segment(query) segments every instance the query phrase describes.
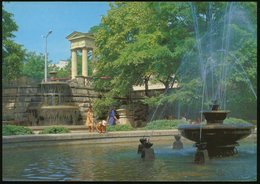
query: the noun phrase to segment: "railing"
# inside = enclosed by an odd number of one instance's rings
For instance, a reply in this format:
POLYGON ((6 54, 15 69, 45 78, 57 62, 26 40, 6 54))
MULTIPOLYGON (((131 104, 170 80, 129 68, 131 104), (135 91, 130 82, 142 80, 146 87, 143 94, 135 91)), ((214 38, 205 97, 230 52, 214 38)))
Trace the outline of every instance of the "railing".
POLYGON ((65 82, 71 79, 69 78, 49 78, 47 79, 48 83, 50 81, 58 81, 65 82))

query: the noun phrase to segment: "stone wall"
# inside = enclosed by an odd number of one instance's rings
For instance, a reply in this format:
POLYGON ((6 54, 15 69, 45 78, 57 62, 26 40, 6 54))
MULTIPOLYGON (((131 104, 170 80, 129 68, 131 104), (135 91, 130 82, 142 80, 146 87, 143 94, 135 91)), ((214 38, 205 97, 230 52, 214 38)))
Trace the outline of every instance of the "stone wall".
POLYGON ((72 102, 73 102, 79 106, 80 111, 82 119, 82 123, 80 124, 85 124, 86 120, 86 114, 87 108, 91 105, 93 105, 94 101, 102 95, 103 94, 97 93, 99 92, 94 91, 93 87, 91 87, 91 79, 87 77, 79 76, 77 76, 77 77, 69 82, 70 88, 71 86, 72 96, 72 102))
MULTIPOLYGON (((11 86, 2 88, 2 121, 4 122, 8 121, 13 123, 11 124, 18 124, 27 125, 28 118, 29 114, 27 111, 29 105, 30 107, 35 99, 41 99, 40 89, 40 85, 28 85, 22 86, 16 85, 18 86, 11 86)), ((86 111, 90 104, 93 104, 94 100, 98 98, 101 95, 93 90, 90 80, 86 78, 78 76, 74 79, 68 82, 71 88, 72 95, 71 98, 71 102, 79 106, 81 117, 80 124, 84 124, 86 120, 86 111)))
MULTIPOLYGON (((14 124, 30 125, 28 120, 31 118, 30 113, 28 113, 28 107, 39 104, 42 99, 40 91, 40 87, 39 83, 34 85, 24 85, 20 86, 18 85, 9 87, 5 86, 2 90, 2 121, 10 121, 17 122, 14 124)), ((71 89, 71 97, 68 98, 72 101, 71 102, 79 107, 80 115, 80 122, 77 124, 85 124, 86 120, 86 111, 90 104, 93 105, 94 101, 102 96, 102 94, 95 91, 91 85, 91 78, 87 77, 80 76, 76 76, 76 78, 69 81, 67 81, 71 89)), ((144 126, 144 124, 147 120, 147 115, 150 108, 146 105, 142 104, 140 100, 143 99, 143 92, 134 92, 132 95, 133 102, 126 108, 132 112, 134 124, 133 122, 132 126, 137 127, 144 126)))
POLYGON ((26 121, 27 115, 26 111, 28 106, 33 98, 37 98, 37 91, 39 87, 36 85, 27 85, 25 86, 18 86, 6 87, 2 89, 2 120, 7 121, 11 120, 12 121, 26 121))

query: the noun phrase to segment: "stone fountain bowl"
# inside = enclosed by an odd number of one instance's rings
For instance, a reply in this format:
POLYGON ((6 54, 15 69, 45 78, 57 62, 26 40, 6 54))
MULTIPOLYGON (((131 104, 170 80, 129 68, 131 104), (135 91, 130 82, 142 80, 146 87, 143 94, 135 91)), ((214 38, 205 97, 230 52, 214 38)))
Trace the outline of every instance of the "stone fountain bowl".
POLYGON ((202 142, 207 142, 208 144, 221 145, 226 145, 233 144, 237 141, 246 137, 250 135, 254 126, 251 124, 231 124, 213 123, 209 123, 211 124, 184 125, 180 125, 178 128, 182 136, 188 139, 197 143, 202 142), (201 141, 200 138, 200 128, 201 130, 201 141))
POLYGON ((223 123, 223 121, 227 116, 227 115, 230 111, 217 110, 213 110, 211 111, 204 111, 202 112, 204 116, 207 121, 208 125, 210 123, 223 123))

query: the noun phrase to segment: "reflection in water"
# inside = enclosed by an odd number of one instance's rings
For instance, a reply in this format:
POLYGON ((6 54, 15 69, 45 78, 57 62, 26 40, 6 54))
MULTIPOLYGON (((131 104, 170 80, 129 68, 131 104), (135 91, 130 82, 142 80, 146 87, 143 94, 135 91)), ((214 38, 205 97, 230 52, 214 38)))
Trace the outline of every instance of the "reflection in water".
POLYGON ((143 161, 137 153, 138 139, 136 143, 120 144, 96 144, 86 145, 88 144, 76 145, 58 146, 27 148, 18 148, 14 149, 10 148, 3 150, 3 176, 4 180, 48 180, 71 181, 164 181, 236 181, 245 180, 256 181, 256 143, 252 141, 243 141, 238 148, 239 154, 235 156, 218 159, 217 158, 209 160, 206 164, 202 165, 193 164, 195 149, 191 144, 185 144, 183 150, 172 150, 172 140, 161 142, 154 142, 154 147, 156 159, 153 161, 143 161))

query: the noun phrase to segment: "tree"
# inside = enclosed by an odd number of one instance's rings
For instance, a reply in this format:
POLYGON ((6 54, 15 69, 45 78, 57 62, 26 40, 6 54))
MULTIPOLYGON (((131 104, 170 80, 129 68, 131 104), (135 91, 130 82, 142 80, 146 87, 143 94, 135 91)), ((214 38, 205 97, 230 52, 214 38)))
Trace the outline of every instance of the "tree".
MULTIPOLYGON (((165 8, 161 10, 157 11, 156 7, 161 5, 158 3, 129 3, 117 3, 111 4, 111 10, 109 11, 107 16, 102 19, 103 26, 96 35, 96 42, 98 46, 98 50, 97 52, 99 59, 97 75, 107 74, 113 78, 109 81, 105 82, 96 80, 96 87, 108 86, 112 86, 111 94, 118 96, 123 96, 127 95, 132 86, 146 83, 150 80, 152 75, 159 82, 164 84, 166 89, 169 88, 172 81, 172 77, 179 65, 181 60, 181 55, 185 52, 185 48, 190 46, 192 42, 189 35, 183 22, 179 22, 175 23, 181 28, 178 29, 179 33, 172 31, 172 34, 167 34, 171 30, 169 22, 168 16, 163 17, 161 15, 165 8), (176 44, 175 42, 179 41, 182 40, 182 44, 176 44), (173 34, 180 35, 173 38, 173 34)), ((177 9, 175 5, 171 7, 177 9)))
MULTIPOLYGON (((241 73, 234 73, 234 63, 244 69, 244 72, 252 82, 254 90, 256 87, 256 20, 254 16, 256 12, 256 3, 244 3, 208 2, 198 3, 176 2, 172 3, 166 2, 154 2, 150 3, 138 2, 118 2, 114 3, 110 3, 111 10, 102 18, 102 22, 95 35, 97 50, 97 56, 98 60, 95 84, 96 89, 103 90, 110 90, 105 96, 109 98, 118 97, 126 97, 131 89, 132 85, 144 84, 150 81, 160 82, 164 84, 165 88, 165 93, 156 98, 149 98, 152 105, 170 101, 174 102, 178 101, 189 105, 195 104, 201 108, 207 107, 211 100, 218 97, 225 109, 228 100, 237 99, 227 95, 232 86, 237 90, 240 85, 236 80, 241 73), (179 86, 179 90, 172 93, 169 89, 177 82, 179 86), (104 75, 109 76, 106 81, 99 78, 104 75), (243 21, 239 21, 242 15, 243 21), (233 60, 238 57, 242 58, 233 60), (202 104, 202 106, 196 104, 202 104)), ((254 100, 250 96, 252 104, 254 100)))
MULTIPOLYGON (((38 54, 34 52, 31 52, 27 51, 25 57, 24 61, 23 62, 22 74, 27 77, 33 79, 37 81, 42 81, 40 80, 44 79, 44 74, 45 62, 45 58, 44 54, 38 54)), ((50 63, 50 61, 47 62, 50 63)), ((49 67, 48 70, 50 69, 49 67)))
MULTIPOLYGON (((196 103, 202 103, 201 110, 208 107, 209 103, 214 99, 218 99, 222 108, 231 110, 233 115, 246 118, 255 117, 256 113, 256 95, 254 95, 256 88, 256 3, 211 3, 190 3, 193 20, 194 37, 196 38, 196 44, 194 48, 182 62, 182 66, 178 69, 182 75, 179 78, 179 84, 185 92, 187 90, 183 88, 192 80, 197 79, 200 81, 197 86, 198 89, 195 96, 199 97, 196 103), (242 112, 238 107, 244 106, 247 103, 248 108, 242 112)), ((168 98, 177 98, 181 94, 179 92, 168 98)))
POLYGON ((18 26, 17 25, 13 19, 13 14, 10 13, 3 9, 3 5, 2 8, 2 23, 3 27, 2 29, 3 33, 2 34, 3 38, 2 39, 3 43, 2 52, 3 56, 2 65, 2 78, 5 80, 10 80, 17 79, 20 75, 21 77, 22 64, 25 53, 25 51, 22 46, 16 43, 12 40, 12 39, 16 36, 12 33, 18 30, 18 26))

